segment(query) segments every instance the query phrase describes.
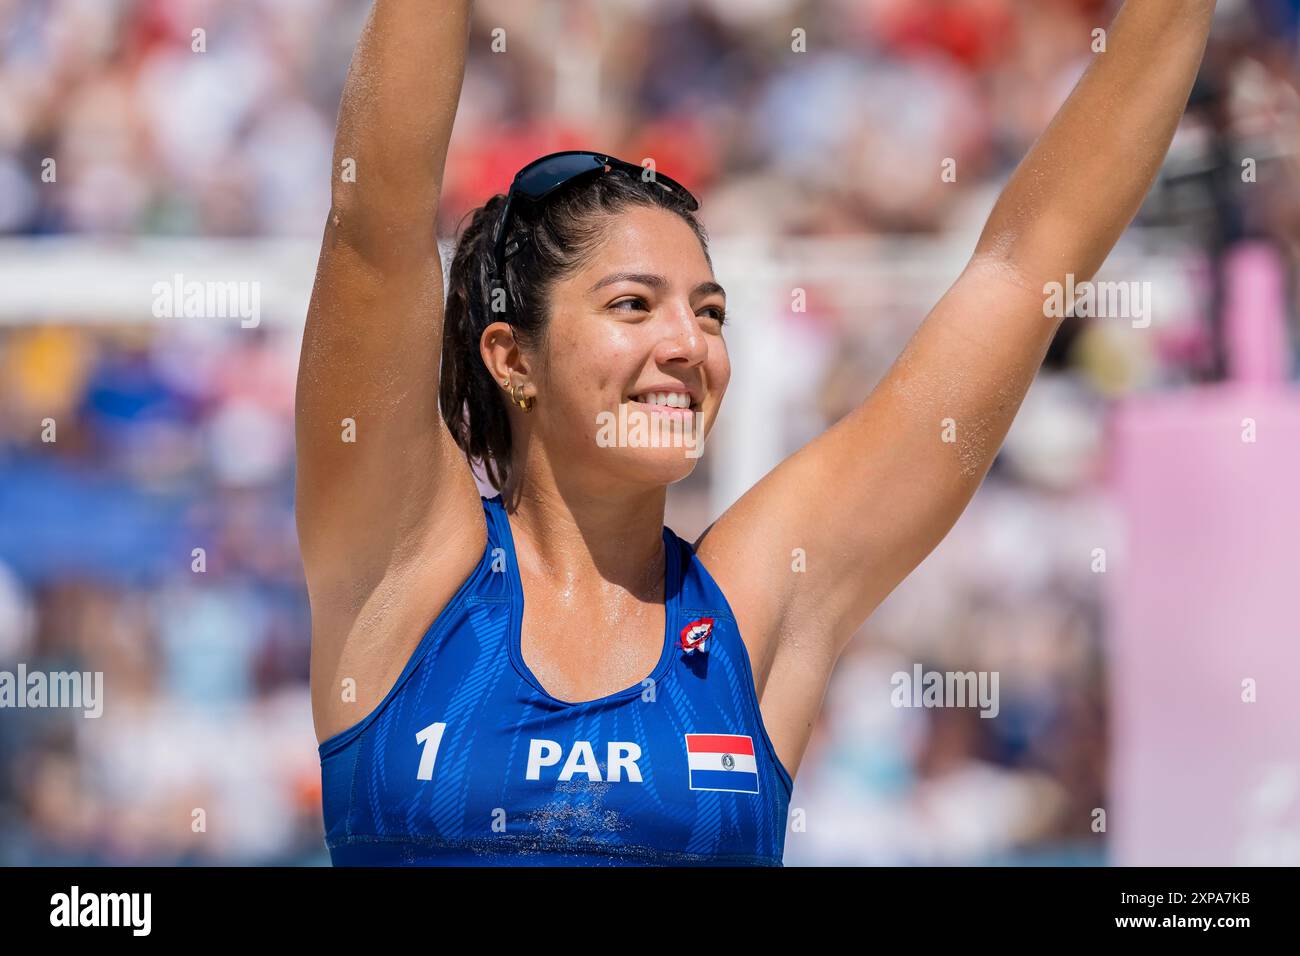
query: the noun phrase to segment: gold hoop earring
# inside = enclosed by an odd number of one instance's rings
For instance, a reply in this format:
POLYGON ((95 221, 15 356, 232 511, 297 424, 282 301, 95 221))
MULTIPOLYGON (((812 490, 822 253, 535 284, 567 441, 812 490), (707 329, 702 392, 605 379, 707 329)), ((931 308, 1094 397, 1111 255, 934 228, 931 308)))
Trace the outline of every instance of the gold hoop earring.
POLYGON ((516 384, 511 391, 511 401, 525 412, 529 412, 533 409, 535 402, 534 396, 524 396, 523 391, 524 386, 521 384, 516 384))

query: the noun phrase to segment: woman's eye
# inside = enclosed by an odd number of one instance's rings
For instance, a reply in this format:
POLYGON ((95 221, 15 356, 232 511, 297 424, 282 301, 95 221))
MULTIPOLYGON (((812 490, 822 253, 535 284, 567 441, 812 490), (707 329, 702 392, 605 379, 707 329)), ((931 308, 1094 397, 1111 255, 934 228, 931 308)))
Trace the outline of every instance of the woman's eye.
MULTIPOLYGON (((637 312, 649 312, 650 308, 646 299, 638 296, 634 296, 615 301, 606 308, 612 311, 637 312)), ((718 306, 705 307, 700 314, 717 321, 720 325, 726 323, 726 311, 724 307, 718 306)))

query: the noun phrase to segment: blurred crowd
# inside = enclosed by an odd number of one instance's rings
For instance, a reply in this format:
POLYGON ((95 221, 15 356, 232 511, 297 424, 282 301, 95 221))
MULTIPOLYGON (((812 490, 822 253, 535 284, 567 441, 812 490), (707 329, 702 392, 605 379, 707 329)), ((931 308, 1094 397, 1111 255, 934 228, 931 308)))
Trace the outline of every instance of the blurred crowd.
MULTIPOLYGON (((968 197, 1016 163, 1067 94, 1088 60, 1093 32, 1117 4, 1103 0, 803 0, 478 0, 443 203, 444 233, 494 191, 503 191, 518 166, 551 148, 598 147, 638 161, 649 159, 704 196, 711 230, 800 234, 937 231, 949 225, 968 197), (957 159, 956 182, 943 182, 937 172, 945 158, 957 159)), ((364 0, 0 0, 0 231, 12 233, 318 234, 327 208, 332 127, 351 49, 369 6, 364 0), (58 187, 47 181, 51 157, 58 187)), ((1250 155, 1294 164, 1295 51, 1300 27, 1297 0, 1220 0, 1220 24, 1195 106, 1205 125, 1254 148, 1250 155)), ((1294 228, 1296 200, 1280 189, 1287 203, 1255 207, 1294 228)))
MULTIPOLYGON (((321 862, 319 778, 306 691, 310 626, 292 516, 293 387, 300 316, 272 317, 266 329, 198 329, 126 315, 118 326, 0 323, 0 666, 106 672, 112 716, 10 711, 0 715, 0 862, 321 862)), ((1096 862, 1104 850, 1086 820, 1105 792, 1106 717, 1099 592, 1077 560, 1080 536, 1109 517, 1096 487, 1105 401, 1129 387, 1223 377, 1219 327, 1223 256, 1242 239, 1266 240, 1284 265, 1293 326, 1300 257, 1300 0, 1220 0, 1220 24, 1164 176, 1142 214, 1143 253, 1178 253, 1200 304, 1139 375, 1105 331, 1071 319, 986 486, 950 540, 879 610, 845 658, 803 768, 793 805, 807 811, 807 832, 789 837, 789 862, 1096 862), (982 721, 974 711, 910 711, 889 707, 889 675, 921 660, 927 669, 999 669, 1002 718, 982 721), (1258 159, 1257 182, 1241 182, 1241 157, 1258 159)), ((446 236, 526 161, 552 149, 591 147, 655 164, 702 195, 704 220, 713 236, 940 237, 970 230, 1087 64, 1090 35, 1117 5, 1100 0, 479 0, 439 219, 446 236), (938 176, 948 157, 958 158, 956 182, 938 176)), ((328 208, 332 123, 366 0, 0 0, 0 235, 318 236, 328 208)), ((825 289, 807 321, 821 322, 813 388, 791 440, 823 428, 863 397, 900 346, 855 293, 825 289)), ((698 481, 670 495, 670 522, 685 536, 705 500, 698 481)))
POLYGON ((319 847, 319 781, 306 702, 310 626, 292 516, 292 394, 297 342, 294 329, 279 337, 258 329, 231 333, 124 325, 94 332, 86 327, 44 325, 0 330, 0 667, 24 660, 30 670, 103 672, 106 685, 105 717, 87 720, 79 711, 5 711, 0 721, 0 862, 142 862, 167 858, 214 862, 232 858, 290 861, 319 847), (195 808, 204 810, 206 830, 190 818, 195 808))

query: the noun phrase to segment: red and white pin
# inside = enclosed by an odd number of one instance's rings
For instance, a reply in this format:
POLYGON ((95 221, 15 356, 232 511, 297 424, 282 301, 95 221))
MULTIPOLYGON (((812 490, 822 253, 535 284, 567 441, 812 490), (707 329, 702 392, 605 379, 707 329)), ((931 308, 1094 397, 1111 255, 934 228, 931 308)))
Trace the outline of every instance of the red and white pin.
POLYGON ((706 617, 688 623, 680 632, 679 644, 685 654, 690 655, 698 651, 702 653, 708 653, 708 642, 712 634, 714 623, 714 618, 706 617))

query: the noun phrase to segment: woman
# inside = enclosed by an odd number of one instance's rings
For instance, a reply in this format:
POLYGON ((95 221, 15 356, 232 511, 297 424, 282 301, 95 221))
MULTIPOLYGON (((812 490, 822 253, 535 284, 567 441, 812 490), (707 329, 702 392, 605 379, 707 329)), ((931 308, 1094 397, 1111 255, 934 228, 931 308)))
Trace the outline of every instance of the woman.
POLYGON ((690 473, 728 385, 724 291, 715 281, 691 195, 670 179, 595 153, 544 158, 474 214, 453 258, 445 300, 433 223, 464 68, 470 3, 417 4, 379 0, 362 35, 347 81, 338 123, 333 197, 303 344, 298 386, 298 524, 313 614, 312 695, 321 755, 327 840, 335 863, 780 863, 791 787, 837 657, 871 611, 943 538, 982 481, 1056 329, 1043 295, 1047 283, 1090 280, 1141 204, 1176 128, 1208 36, 1213 0, 1128 0, 1085 76, 1005 188, 965 269, 864 404, 769 473, 690 545, 663 526, 666 488, 690 473), (481 462, 499 495, 480 497, 467 459, 481 462))

